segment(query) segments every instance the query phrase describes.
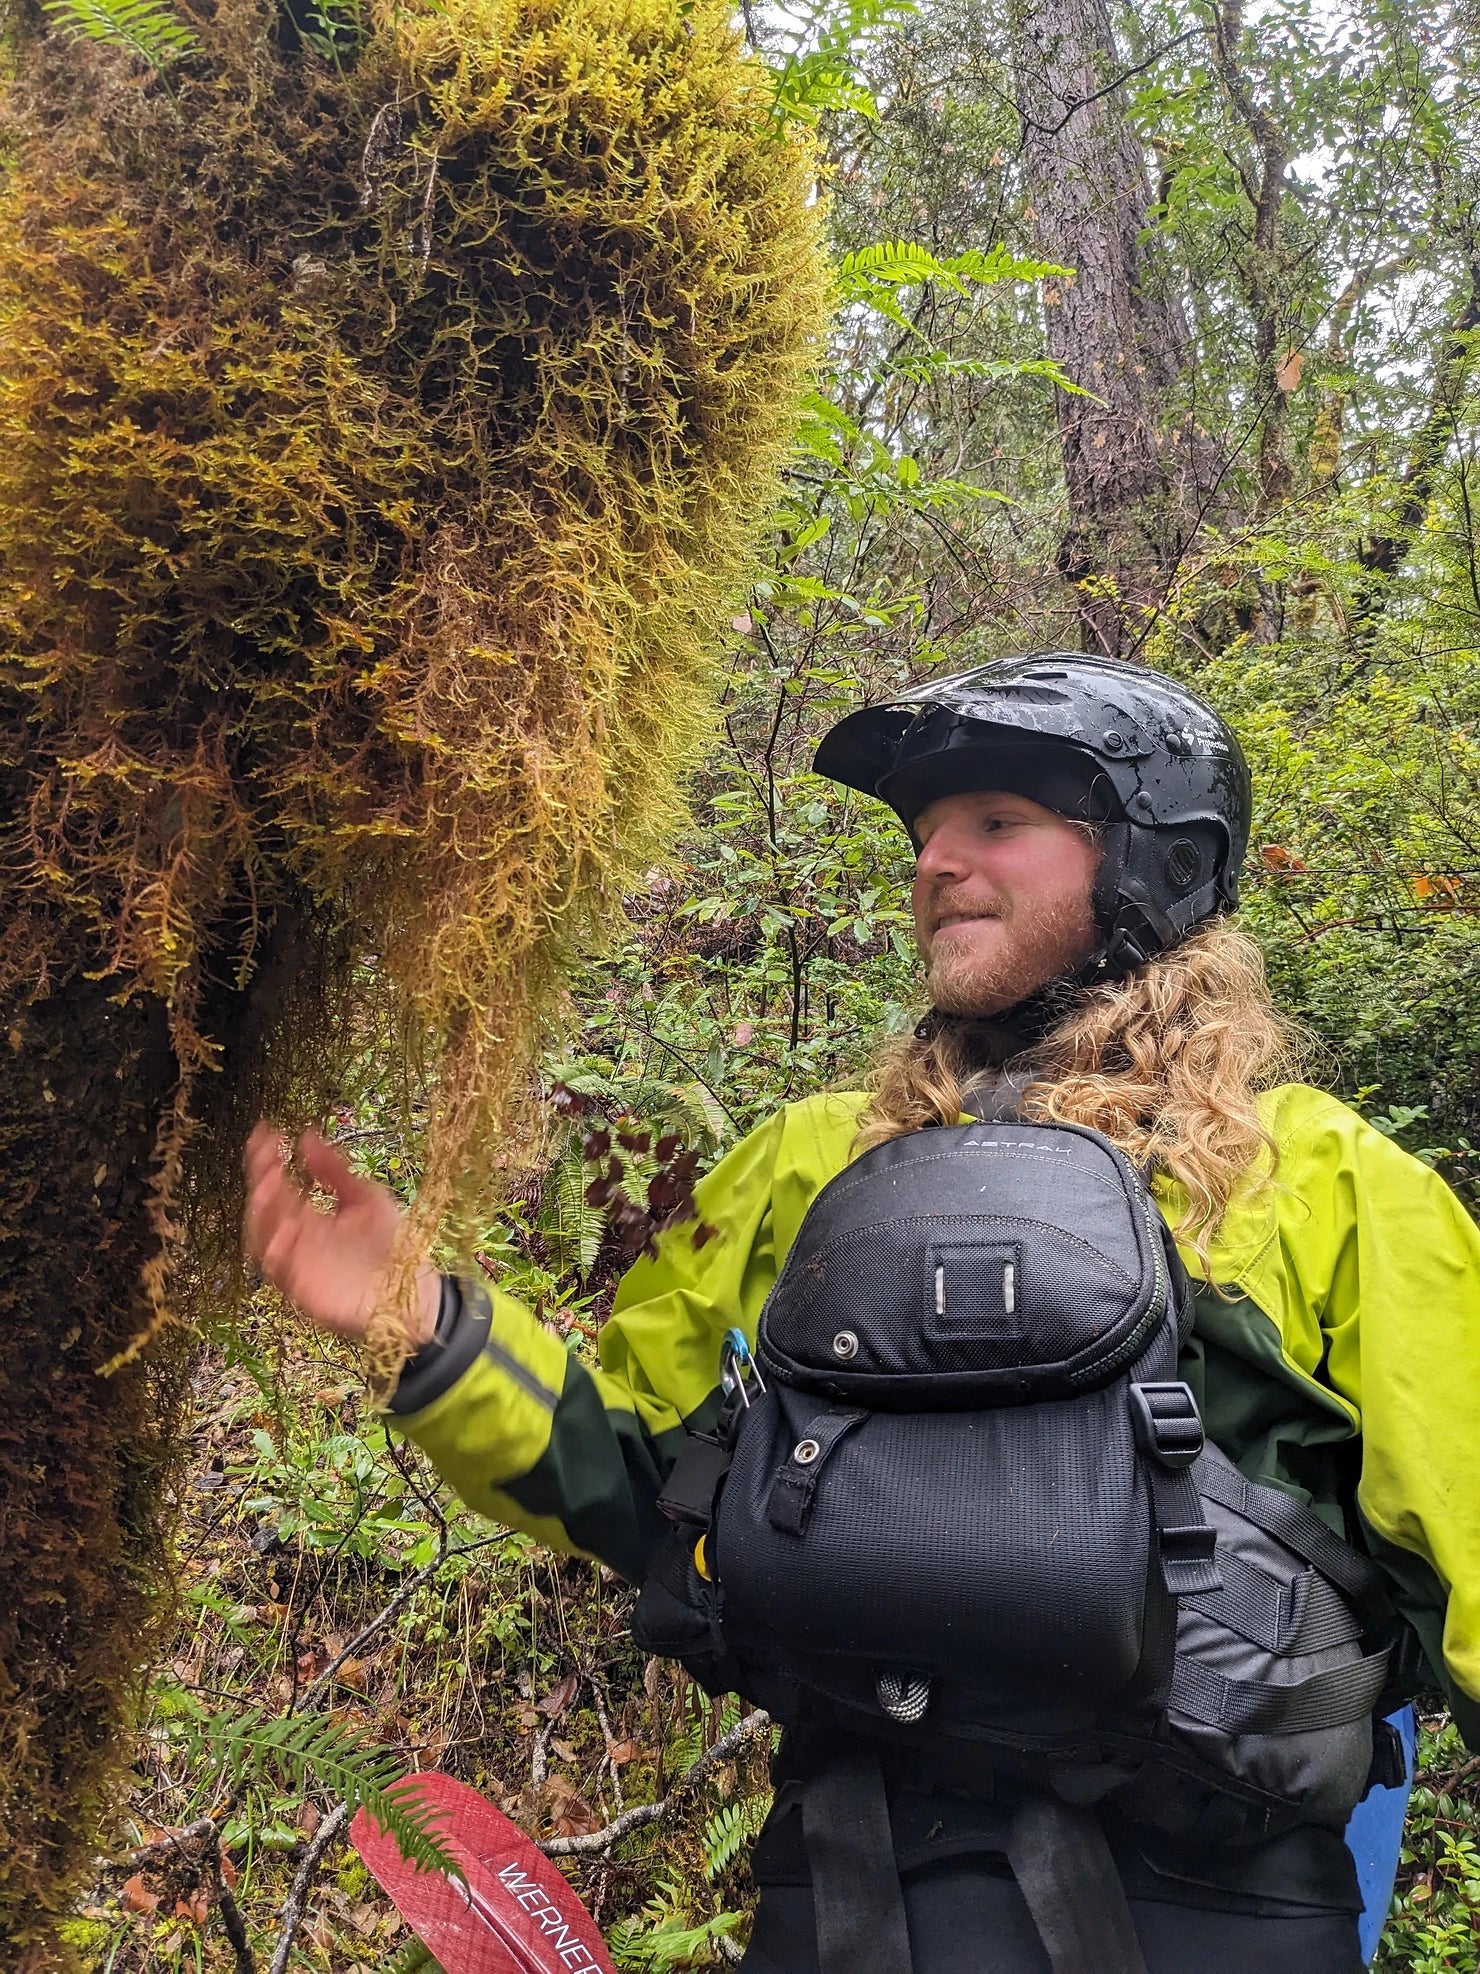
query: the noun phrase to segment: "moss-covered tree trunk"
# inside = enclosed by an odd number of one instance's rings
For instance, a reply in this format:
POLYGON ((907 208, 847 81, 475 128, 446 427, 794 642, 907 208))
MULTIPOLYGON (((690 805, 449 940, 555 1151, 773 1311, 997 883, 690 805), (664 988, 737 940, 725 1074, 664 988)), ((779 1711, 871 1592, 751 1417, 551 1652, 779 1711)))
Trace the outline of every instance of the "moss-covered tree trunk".
POLYGON ((142 1270, 158 1248, 147 1200, 155 1135, 179 1075, 158 1004, 111 1005, 107 986, 65 974, 38 1001, 12 995, 0 1009, 5 1102, 0 1107, 0 1512, 0 1881, 11 1922, 5 1965, 43 1964, 49 1916, 96 1821, 100 1788, 111 1771, 121 1716, 152 1631, 165 1531, 162 1498, 178 1392, 179 1348, 161 1349, 105 1380, 98 1370, 148 1323, 142 1270))
POLYGON ((823 324, 825 290, 810 151, 773 122, 770 78, 743 55, 721 0, 444 0, 367 7, 334 43, 262 0, 226 0, 171 41, 162 0, 126 47, 71 41, 18 13, 0 123, 0 943, 4 1102, 0 1110, 0 1713, 0 1964, 31 1950, 95 1840, 91 1818, 149 1638, 150 1602, 168 1575, 160 1523, 184 1347, 162 1313, 221 1314, 242 1126, 260 1103, 322 1104, 356 1006, 419 1049, 436 1093, 416 1238, 492 1149, 574 941, 600 928, 673 830, 681 778, 705 730, 717 649, 770 497, 823 324), (188 1212, 194 1266, 182 1297, 179 1228, 188 1212))

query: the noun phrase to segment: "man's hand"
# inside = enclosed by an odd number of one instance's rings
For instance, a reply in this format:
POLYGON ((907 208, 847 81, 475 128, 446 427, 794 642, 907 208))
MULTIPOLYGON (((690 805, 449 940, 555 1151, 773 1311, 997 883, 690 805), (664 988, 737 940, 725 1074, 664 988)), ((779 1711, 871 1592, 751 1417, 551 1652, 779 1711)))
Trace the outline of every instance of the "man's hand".
MULTIPOLYGON (((335 1199, 331 1212, 321 1212, 285 1168, 285 1140, 265 1123, 258 1123, 249 1139, 245 1157, 247 1188, 245 1245, 269 1282, 290 1298, 306 1318, 323 1328, 356 1340, 362 1339, 384 1288, 402 1211, 387 1188, 354 1174, 345 1158, 313 1130, 301 1134, 296 1153, 315 1185, 335 1199)), ((427 1341, 434 1331, 440 1300, 440 1279, 428 1261, 416 1271, 416 1307, 408 1312, 407 1333, 415 1344, 427 1341)))

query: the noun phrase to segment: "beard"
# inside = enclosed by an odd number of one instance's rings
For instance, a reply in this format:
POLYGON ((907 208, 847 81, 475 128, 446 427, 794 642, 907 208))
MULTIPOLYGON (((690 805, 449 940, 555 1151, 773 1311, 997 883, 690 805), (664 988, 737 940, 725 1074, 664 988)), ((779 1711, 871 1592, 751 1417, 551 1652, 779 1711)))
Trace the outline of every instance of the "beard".
MULTIPOLYGON (((926 981, 933 1007, 945 1014, 980 1017, 996 1015, 1013 1007, 1048 982, 1080 968, 1093 954, 1098 935, 1087 899, 1055 900, 1034 910, 1032 916, 998 919, 1004 930, 987 952, 978 951, 971 939, 933 939, 926 969, 926 981)), ((953 906, 945 900, 939 909, 947 914, 953 906)))

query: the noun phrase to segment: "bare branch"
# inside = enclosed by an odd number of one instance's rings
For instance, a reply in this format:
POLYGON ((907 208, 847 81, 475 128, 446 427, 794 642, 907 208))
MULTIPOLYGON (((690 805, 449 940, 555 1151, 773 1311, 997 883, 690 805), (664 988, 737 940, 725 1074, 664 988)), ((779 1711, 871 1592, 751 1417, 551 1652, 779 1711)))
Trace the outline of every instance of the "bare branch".
POLYGON ((667 1816, 681 1796, 697 1784, 710 1770, 734 1754, 747 1739, 770 1726, 770 1716, 759 1708, 743 1718, 738 1724, 711 1746, 678 1780, 666 1796, 655 1803, 639 1805, 623 1813, 603 1829, 580 1836, 549 1839, 537 1846, 550 1857, 599 1855, 634 1830, 667 1816))
POLYGON ((308 1845, 281 1911, 281 1925, 268 1974, 287 1974, 293 1943, 302 1921, 309 1892, 325 1855, 350 1817, 348 1806, 342 1802, 324 1817, 308 1845))

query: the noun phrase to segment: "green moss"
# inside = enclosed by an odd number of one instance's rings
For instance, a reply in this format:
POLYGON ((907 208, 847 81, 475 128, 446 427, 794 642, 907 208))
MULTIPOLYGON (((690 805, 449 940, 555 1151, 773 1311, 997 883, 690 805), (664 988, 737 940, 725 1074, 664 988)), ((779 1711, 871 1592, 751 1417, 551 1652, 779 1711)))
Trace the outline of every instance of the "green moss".
MULTIPOLYGON (((199 1257, 228 1245, 239 1125, 260 1100, 322 1101, 363 982, 373 982, 382 1030, 423 1046, 436 1097, 421 1224, 485 1164, 574 941, 596 932, 670 835, 680 782, 707 722, 717 641, 764 510, 823 321, 824 291, 809 154, 769 124, 766 79, 742 56, 719 0, 465 0, 376 10, 348 75, 316 59, 264 5, 224 0, 166 86, 120 50, 21 37, 0 114, 0 347, 0 999, 84 1058, 105 1002, 149 1028, 156 1053, 116 1075, 125 1123, 91 1092, 76 1142, 26 1155, 63 1216, 38 1222, 13 1195, 5 1407, 12 1421, 47 1399, 27 1341, 55 1330, 51 1283, 65 1281, 82 1340, 75 1418, 14 1428, 2 1443, 3 1485, 26 1493, 45 1445, 93 1491, 84 1561, 104 1586, 96 1708, 63 1764, 57 1723, 0 1757, 13 1845, 2 1884, 12 1910, 51 1903, 87 1840, 75 1808, 103 1775, 147 1585, 161 1575, 153 1492, 170 1433, 146 1367, 102 1383, 92 1371, 158 1323, 187 1208, 199 1257), (66 1222, 98 1163, 127 1162, 135 1189, 103 1262, 85 1212, 66 1222), (142 1447, 136 1503, 100 1509, 96 1491, 142 1447), (26 1819, 73 1833, 33 1844, 26 1819)), ((38 1642, 0 1632, 0 1690, 70 1676, 92 1648, 60 1617, 38 1642)), ((198 1308, 223 1289, 215 1262, 182 1279, 198 1308)))

